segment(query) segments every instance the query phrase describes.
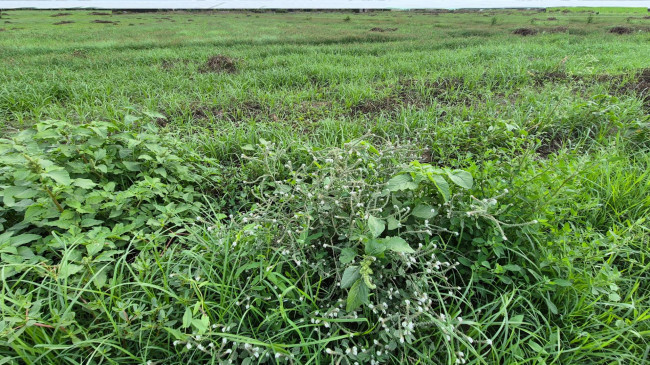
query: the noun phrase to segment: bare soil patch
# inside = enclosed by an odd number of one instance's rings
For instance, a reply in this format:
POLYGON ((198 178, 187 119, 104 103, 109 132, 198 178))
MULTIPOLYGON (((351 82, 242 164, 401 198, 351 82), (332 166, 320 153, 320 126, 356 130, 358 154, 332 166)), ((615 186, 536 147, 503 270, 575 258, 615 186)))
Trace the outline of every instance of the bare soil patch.
POLYGON ((512 34, 523 36, 531 36, 536 34, 539 32, 535 29, 531 28, 518 28, 513 31, 512 34))
POLYGON ((68 16, 73 14, 70 13, 59 13, 51 15, 51 17, 55 17, 68 16))
POLYGON ((117 25, 118 23, 113 21, 103 20, 94 20, 90 23, 107 24, 113 24, 117 25))
POLYGON ((557 18, 555 17, 548 17, 547 20, 550 21, 557 21, 557 18))
POLYGON ((383 28, 375 27, 371 29, 370 30, 370 31, 375 32, 393 32, 398 30, 398 28, 383 28))
POLYGON ((89 13, 89 15, 102 16, 107 16, 111 15, 111 13, 103 12, 93 12, 89 13))
POLYGON ((52 24, 54 25, 61 25, 75 23, 72 21, 62 21, 58 22, 52 24))
POLYGON ((564 33, 568 32, 568 28, 564 26, 560 26, 553 28, 548 31, 551 33, 564 33))
POLYGON ((224 55, 216 55, 210 57, 203 66, 199 67, 199 72, 205 73, 210 72, 220 72, 233 73, 237 72, 237 61, 234 59, 224 55))
POLYGON ((417 107, 421 108, 432 104, 436 100, 455 105, 460 104, 469 105, 473 102, 469 95, 454 93, 455 90, 461 90, 464 86, 464 80, 459 78, 444 78, 436 80, 414 80, 412 79, 400 81, 392 94, 379 99, 372 99, 363 101, 358 104, 351 107, 349 113, 351 116, 367 115, 393 114, 403 107, 417 107))
POLYGON ((629 34, 633 32, 633 29, 628 27, 621 26, 617 26, 612 28, 609 30, 609 33, 612 33, 621 35, 625 34, 629 34))

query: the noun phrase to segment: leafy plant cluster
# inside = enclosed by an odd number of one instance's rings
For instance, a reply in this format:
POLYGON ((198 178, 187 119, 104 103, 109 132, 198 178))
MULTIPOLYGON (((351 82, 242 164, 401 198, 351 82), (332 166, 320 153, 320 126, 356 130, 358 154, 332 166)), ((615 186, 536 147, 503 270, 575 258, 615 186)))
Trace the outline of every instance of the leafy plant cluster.
MULTIPOLYGON (((203 198, 199 187, 201 178, 217 172, 214 167, 207 167, 210 161, 204 161, 201 166, 192 162, 193 153, 172 136, 161 136, 154 126, 143 127, 137 133, 127 129, 128 125, 112 122, 99 122, 77 125, 65 121, 52 120, 43 122, 10 137, 0 140, 0 195, 2 203, 0 210, 0 249, 3 266, 2 276, 7 279, 23 270, 25 264, 44 264, 52 276, 61 279, 73 277, 84 271, 95 272, 94 281, 97 288, 103 288, 107 273, 97 273, 98 267, 108 268, 105 264, 126 250, 145 251, 170 236, 183 234, 185 225, 201 212, 203 198)), ((138 118, 130 117, 130 123, 138 118)))
MULTIPOLYGON (((459 271, 460 259, 470 264, 471 248, 462 253, 450 243, 469 235, 466 225, 473 225, 476 232, 471 234, 488 239, 506 240, 504 229, 512 229, 512 225, 502 222, 495 216, 501 208, 496 199, 477 200, 468 194, 475 186, 470 172, 437 167, 411 160, 417 155, 409 146, 387 143, 381 152, 365 140, 354 140, 339 148, 320 150, 306 149, 312 163, 295 165, 269 141, 262 140, 260 144, 246 146, 247 154, 241 156, 248 164, 270 166, 273 162, 284 161, 283 166, 247 184, 254 206, 235 220, 246 232, 238 239, 224 239, 222 223, 208 224, 204 231, 206 241, 217 240, 222 251, 237 251, 242 245, 259 255, 238 271, 237 278, 248 272, 254 275, 260 271, 259 279, 240 281, 238 292, 246 296, 246 308, 255 308, 256 312, 248 314, 246 322, 264 324, 270 313, 276 313, 278 305, 298 323, 310 318, 310 324, 327 352, 335 361, 343 363, 382 363, 391 359, 391 351, 429 335, 462 350, 448 355, 451 361, 465 362, 464 354, 489 351, 490 335, 478 324, 463 320, 462 314, 472 317, 473 306, 464 293, 468 284, 459 271)), ((230 349, 228 358, 233 362, 273 355, 273 345, 252 353, 240 342, 230 349)), ((195 339, 177 333, 179 344, 191 345, 184 351, 191 351, 195 339)), ((185 326, 203 332, 205 325, 195 326, 188 315, 185 326)), ((239 329, 248 336, 255 330, 253 326, 239 329)), ((290 360, 294 355, 278 352, 278 358, 290 360)), ((506 265, 510 270, 517 265, 506 265)))

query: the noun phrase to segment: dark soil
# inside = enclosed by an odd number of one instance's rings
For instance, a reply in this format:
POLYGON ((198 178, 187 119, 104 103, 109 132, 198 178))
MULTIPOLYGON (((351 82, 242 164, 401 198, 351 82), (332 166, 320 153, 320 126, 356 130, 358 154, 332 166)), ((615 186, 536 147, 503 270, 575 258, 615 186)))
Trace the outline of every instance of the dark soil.
POLYGON ((564 33, 568 32, 568 28, 564 26, 558 26, 560 27, 556 27, 549 30, 550 33, 564 33))
POLYGON ((530 28, 517 28, 519 29, 515 29, 512 33, 516 35, 527 36, 531 36, 537 34, 538 31, 536 29, 530 28))
POLYGON ((210 72, 220 72, 233 73, 237 72, 237 64, 236 60, 227 56, 223 55, 216 55, 209 58, 205 64, 199 68, 199 72, 205 73, 210 72))
POLYGON ((549 156, 559 151, 562 147, 562 139, 560 135, 558 135, 551 139, 545 139, 536 151, 540 157, 545 159, 549 156))
POLYGON ((349 114, 353 116, 360 115, 369 115, 392 114, 404 107, 425 107, 432 104, 437 100, 450 104, 459 104, 470 105, 473 100, 467 95, 452 92, 464 88, 464 80, 457 78, 444 78, 436 80, 404 80, 399 83, 392 94, 380 99, 372 99, 363 101, 358 104, 351 107, 349 114))
POLYGON ((51 15, 51 17, 58 17, 72 15, 71 13, 59 13, 51 15))
POLYGON ((59 22, 53 23, 53 25, 59 25, 68 24, 75 23, 72 21, 61 21, 59 22))
POLYGON ((89 13, 89 15, 102 16, 107 16, 111 15, 111 13, 101 12, 93 12, 89 13))
POLYGON ((618 26, 616 27, 614 27, 609 30, 609 33, 619 34, 620 35, 625 34, 629 34, 633 32, 633 29, 628 27, 618 26))
POLYGON ((107 24, 117 24, 117 22, 105 20, 93 20, 92 23, 107 24))
POLYGON ((0 28, 0 32, 5 31, 7 30, 3 28, 0 28))
POLYGON ((190 106, 190 112, 193 119, 198 121, 211 119, 229 121, 235 123, 250 119, 263 119, 272 116, 270 108, 267 105, 266 107, 254 101, 248 101, 241 104, 234 105, 226 109, 222 109, 215 106, 210 106, 194 104, 195 105, 190 106))
POLYGON ((637 73, 636 79, 622 88, 622 91, 630 90, 636 93, 643 102, 645 108, 650 110, 650 68, 646 68, 637 73))
POLYGON ((370 30, 370 31, 375 32, 393 32, 398 30, 398 28, 383 28, 375 27, 371 29, 370 30))
POLYGON ((546 19, 549 21, 555 21, 558 19, 554 17, 550 17, 546 19))

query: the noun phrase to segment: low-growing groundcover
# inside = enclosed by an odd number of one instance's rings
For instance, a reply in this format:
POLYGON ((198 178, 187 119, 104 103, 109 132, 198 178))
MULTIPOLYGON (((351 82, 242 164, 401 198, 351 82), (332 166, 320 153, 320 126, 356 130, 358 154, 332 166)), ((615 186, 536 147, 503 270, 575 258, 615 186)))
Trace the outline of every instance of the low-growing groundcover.
MULTIPOLYGON (((9 50, 26 57, 6 60, 0 94, 1 115, 8 126, 0 142, 0 364, 277 364, 642 364, 650 361, 650 299, 648 276, 650 189, 650 130, 643 64, 634 56, 648 48, 643 32, 620 37, 607 33, 609 16, 585 22, 583 13, 556 16, 585 34, 538 33, 525 37, 511 35, 512 29, 534 23, 536 12, 494 13, 485 18, 477 14, 303 14, 220 15, 227 24, 241 26, 261 16, 273 22, 267 32, 275 34, 281 21, 333 29, 342 32, 367 32, 375 26, 398 28, 383 39, 344 34, 342 38, 276 40, 248 40, 244 52, 235 38, 213 50, 214 44, 163 45, 110 43, 58 55, 76 65, 58 64, 63 73, 81 79, 50 86, 42 61, 55 50, 37 45, 9 50), (232 72, 150 63, 168 51, 190 59, 198 53, 231 54, 232 72), (473 44, 476 34, 451 27, 452 40, 438 40, 408 32, 444 22, 454 25, 473 16, 498 40, 473 44), (139 74, 141 84, 107 85, 132 77, 118 70, 103 74, 104 46, 139 74), (455 57, 466 47, 494 67, 480 75, 455 57), (236 100, 225 106, 222 92, 194 104, 184 102, 189 71, 195 87, 205 96, 220 90, 236 100), (382 53, 376 41, 421 68, 417 70, 395 63, 374 64, 382 53), (323 52, 316 75, 297 62, 309 49, 323 52), (600 41, 624 54, 625 71, 610 75, 612 54, 600 41), (442 76, 428 75, 427 67, 440 62, 450 69, 442 76), (355 77, 339 80, 324 67, 331 64, 355 77), (594 53, 566 59, 562 51, 580 49, 594 53), (363 67, 342 67, 357 57, 367 57, 363 67), (24 88, 25 75, 41 81, 24 88), (295 81, 306 74, 311 78, 307 85, 295 81), (97 103, 115 91, 108 103, 97 103), (583 73, 604 68, 600 75, 583 73)), ((161 20, 157 13, 123 15, 111 32, 91 35, 105 41, 134 32, 118 23, 161 20)), ((187 19, 211 23, 210 14, 165 13, 191 31, 187 19)), ((34 13, 33 32, 50 25, 49 13, 15 12, 14 19, 34 13)), ((87 19, 86 13, 72 12, 77 24, 87 19)))

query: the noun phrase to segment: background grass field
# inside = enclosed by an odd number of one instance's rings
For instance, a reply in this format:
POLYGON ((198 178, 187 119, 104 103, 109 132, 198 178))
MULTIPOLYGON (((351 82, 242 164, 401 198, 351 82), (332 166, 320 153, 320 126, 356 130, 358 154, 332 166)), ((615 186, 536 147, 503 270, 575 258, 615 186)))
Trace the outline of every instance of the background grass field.
POLYGON ((207 363, 372 364, 376 363, 495 364, 642 364, 650 361, 650 289, 648 285, 650 165, 650 19, 645 9, 559 8, 542 11, 412 12, 188 12, 114 13, 103 11, 5 11, 0 15, 0 199, 0 312, 0 364, 207 363))

